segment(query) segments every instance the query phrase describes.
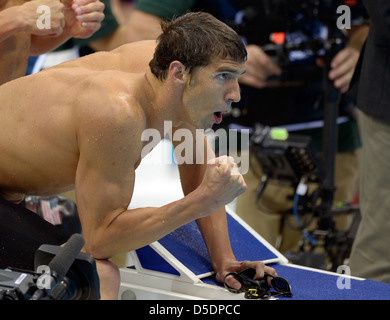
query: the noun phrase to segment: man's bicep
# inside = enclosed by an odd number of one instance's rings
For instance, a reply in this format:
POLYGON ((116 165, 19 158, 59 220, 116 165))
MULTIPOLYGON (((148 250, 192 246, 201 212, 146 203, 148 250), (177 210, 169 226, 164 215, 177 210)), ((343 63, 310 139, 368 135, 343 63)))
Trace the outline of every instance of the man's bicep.
POLYGON ((137 159, 138 149, 141 147, 140 142, 134 141, 129 134, 132 130, 125 128, 121 129, 120 125, 115 122, 108 126, 110 119, 107 119, 106 124, 97 125, 96 120, 93 126, 80 130, 79 141, 79 161, 76 173, 76 183, 75 187, 79 213, 82 224, 86 225, 93 230, 95 228, 103 228, 111 223, 116 216, 126 210, 129 204, 133 191, 135 175, 134 170, 137 159))
POLYGON ((76 182, 75 186, 78 209, 83 229, 83 232, 89 233, 108 226, 114 220, 116 216, 126 210, 129 205, 133 191, 134 183, 134 169, 129 168, 121 173, 117 170, 111 170, 105 165, 101 163, 101 160, 92 162, 88 161, 84 161, 81 156, 76 174, 76 182))

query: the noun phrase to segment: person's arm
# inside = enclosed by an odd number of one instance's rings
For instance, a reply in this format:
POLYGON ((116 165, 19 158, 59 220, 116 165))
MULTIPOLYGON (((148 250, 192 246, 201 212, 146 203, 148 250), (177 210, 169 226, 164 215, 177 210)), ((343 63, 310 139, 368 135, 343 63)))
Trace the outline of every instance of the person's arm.
POLYGON ((104 18, 103 9, 104 11, 104 4, 98 0, 63 0, 64 8, 65 23, 63 31, 60 35, 54 36, 44 36, 32 34, 30 53, 32 55, 38 55, 53 50, 65 42, 72 37, 79 38, 88 38, 100 28, 101 22, 104 18))
POLYGON ((228 165, 210 165, 201 185, 183 198, 159 208, 142 208, 127 210, 133 191, 135 175, 134 171, 135 165, 139 159, 143 146, 141 135, 145 127, 145 119, 141 110, 135 106, 129 107, 118 92, 120 84, 114 81, 124 73, 108 71, 112 75, 110 88, 115 88, 115 95, 109 90, 106 80, 101 85, 101 90, 94 90, 93 95, 80 97, 80 101, 85 107, 79 109, 79 123, 77 136, 79 143, 80 153, 76 176, 76 195, 79 213, 85 239, 87 252, 98 259, 104 259, 120 253, 127 252, 146 245, 161 238, 181 226, 189 222, 206 216, 224 204, 231 201, 242 192, 243 186, 233 177, 229 173, 228 165))
POLYGON ((29 53, 32 56, 37 56, 51 51, 55 49, 64 43, 71 38, 67 33, 62 33, 59 35, 54 37, 50 36, 42 36, 32 35, 31 38, 31 45, 29 53))
POLYGON ((340 90, 341 94, 347 92, 359 58, 361 50, 366 39, 368 34, 369 29, 369 25, 364 25, 358 26, 352 28, 349 33, 349 39, 346 47, 338 52, 331 62, 331 69, 329 73, 329 79, 333 81, 335 87, 340 90))
POLYGON ((280 67, 264 52, 260 46, 254 44, 250 44, 246 47, 248 55, 246 63, 246 72, 240 76, 239 80, 241 84, 249 86, 260 89, 267 86, 267 78, 271 75, 280 75, 282 71, 280 67))
POLYGON ((58 0, 53 1, 49 0, 34 0, 26 2, 22 5, 10 7, 4 10, 0 11, 0 42, 19 32, 27 32, 39 35, 57 35, 62 33, 63 23, 64 23, 63 4, 58 0), (37 12, 38 6, 46 6, 50 8, 51 20, 50 29, 43 28, 39 28, 39 24, 37 23, 42 13, 37 12))
MULTIPOLYGON (((198 219, 197 223, 204 239, 211 258, 214 270, 222 270, 226 261, 235 261, 235 257, 231 248, 228 233, 225 206, 225 204, 207 217, 198 219)), ((198 130, 197 134, 192 131, 192 136, 195 138, 192 144, 187 143, 185 152, 191 152, 193 156, 193 163, 188 164, 179 162, 179 166, 180 178, 184 195, 190 194, 194 190, 202 183, 209 162, 215 161, 215 154, 208 144, 204 136, 198 130), (199 146, 204 146, 203 151, 199 149, 199 146), (204 141, 199 141, 201 139, 204 141)), ((182 148, 177 148, 180 142, 173 141, 175 153, 182 148)), ((243 177, 237 173, 237 178, 242 179, 242 183, 245 185, 243 177)), ((180 159, 180 154, 176 154, 176 158, 180 159)), ((228 160, 233 162, 232 158, 228 160)), ((185 128, 185 130, 190 130, 185 128)))
POLYGON ((26 26, 26 22, 19 13, 20 6, 14 6, 16 7, 11 7, 4 10, 0 12, 0 42, 1 42, 12 36, 17 33, 25 30, 26 26))
MULTIPOLYGON (((264 265, 263 261, 237 261, 232 250, 228 230, 227 219, 225 207, 230 201, 228 201, 207 216, 196 220, 199 229, 203 237, 208 250, 217 281, 223 283, 226 275, 231 272, 238 272, 250 267, 257 270, 255 278, 262 278, 265 272, 276 275, 275 270, 264 265)), ((227 160, 231 165, 231 172, 240 182, 244 186, 243 193, 246 189, 246 185, 236 165, 233 166, 234 160, 232 157, 224 157, 216 158, 213 152, 202 135, 193 133, 193 137, 197 139, 203 139, 203 142, 199 141, 194 141, 192 145, 194 148, 191 153, 195 155, 193 163, 189 164, 184 163, 179 165, 180 177, 184 194, 189 194, 198 188, 198 187, 204 180, 204 176, 208 169, 209 163, 215 161, 219 162, 227 160), (202 153, 197 147, 204 145, 202 153)), ((225 280, 229 286, 239 289, 241 284, 233 278, 229 278, 225 280)), ((173 141, 175 147, 178 142, 173 141)), ((190 144, 186 147, 190 148, 190 144)))

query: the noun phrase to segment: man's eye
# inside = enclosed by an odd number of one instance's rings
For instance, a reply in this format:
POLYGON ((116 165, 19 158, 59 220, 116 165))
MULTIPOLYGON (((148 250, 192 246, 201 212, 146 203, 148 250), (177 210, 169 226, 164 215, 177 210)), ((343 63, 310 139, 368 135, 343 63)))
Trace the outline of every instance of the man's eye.
POLYGON ((219 74, 218 77, 223 80, 233 79, 232 78, 234 77, 229 73, 221 73, 223 74, 219 74))

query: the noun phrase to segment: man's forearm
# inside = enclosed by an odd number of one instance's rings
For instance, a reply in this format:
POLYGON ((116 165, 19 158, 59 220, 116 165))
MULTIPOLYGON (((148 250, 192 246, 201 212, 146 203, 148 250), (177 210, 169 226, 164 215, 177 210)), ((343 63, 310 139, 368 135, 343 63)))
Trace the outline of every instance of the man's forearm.
MULTIPOLYGON (((211 214, 197 220, 197 224, 206 244, 214 270, 217 272, 223 270, 225 264, 229 261, 236 260, 232 251, 229 236, 226 215, 225 206, 215 208, 211 214)), ((200 185, 206 170, 208 157, 212 158, 216 156, 208 144, 206 139, 204 139, 203 160, 201 164, 195 165, 183 165, 179 166, 181 181, 184 194, 188 194, 200 185)), ((194 155, 198 150, 194 150, 194 155)))
MULTIPOLYGON (((169 233, 186 224, 201 217, 208 215, 213 210, 212 206, 199 189, 183 198, 159 208, 151 207, 127 210, 120 213, 115 213, 109 218, 107 223, 102 223, 96 228, 89 228, 92 224, 83 223, 83 232, 86 238, 86 248, 88 252, 98 259, 105 259, 117 254, 131 251, 151 243, 163 237, 169 233)), ((80 207, 80 216, 82 217, 84 210, 93 210, 80 207)))
POLYGON ((70 39, 70 36, 64 33, 62 33, 62 34, 56 37, 31 35, 31 41, 30 54, 34 56, 49 52, 55 49, 70 39))
POLYGON ((6 9, 0 12, 0 42, 1 42, 19 32, 23 32, 26 27, 25 23, 24 23, 23 19, 20 19, 20 15, 18 14, 18 10, 19 6, 15 6, 6 9))
POLYGON ((349 33, 349 37, 348 46, 350 46, 354 48, 358 51, 360 52, 365 42, 369 32, 369 25, 363 25, 361 26, 356 26, 351 29, 349 33))
POLYGON ((225 207, 222 207, 208 216, 197 220, 198 227, 201 232, 204 239, 211 259, 212 265, 215 271, 220 271, 224 269, 224 265, 229 261, 235 260, 234 254, 232 250, 228 232, 228 227, 227 223, 225 207))

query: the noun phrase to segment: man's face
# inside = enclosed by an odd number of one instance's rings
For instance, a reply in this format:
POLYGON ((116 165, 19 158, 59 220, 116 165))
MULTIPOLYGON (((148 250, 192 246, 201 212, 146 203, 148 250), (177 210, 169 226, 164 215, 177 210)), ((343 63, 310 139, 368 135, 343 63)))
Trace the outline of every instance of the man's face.
POLYGON ((222 120, 222 113, 230 111, 232 102, 238 102, 240 99, 240 90, 238 82, 238 77, 245 72, 245 63, 241 64, 230 60, 214 59, 212 63, 205 67, 198 67, 193 69, 186 87, 184 93, 183 101, 185 110, 189 117, 188 121, 197 128, 204 129, 211 128, 214 123, 219 124, 222 120))

